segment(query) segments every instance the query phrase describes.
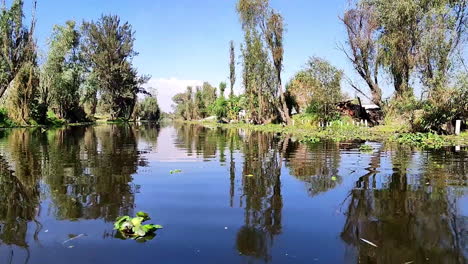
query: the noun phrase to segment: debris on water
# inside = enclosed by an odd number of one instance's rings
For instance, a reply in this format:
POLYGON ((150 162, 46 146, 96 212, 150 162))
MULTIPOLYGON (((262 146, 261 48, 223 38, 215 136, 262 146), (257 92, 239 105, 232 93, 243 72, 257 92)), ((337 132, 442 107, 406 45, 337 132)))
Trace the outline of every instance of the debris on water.
POLYGON ((378 248, 378 246, 374 243, 372 243, 372 242, 362 238, 360 238, 360 240, 374 247, 378 248))
POLYGON ((224 227, 225 230, 229 229, 227 228, 229 227, 224 227))
POLYGON ((406 262, 403 264, 411 264, 415 262, 413 261, 408 261, 410 262, 406 262))
POLYGON ((68 246, 69 249, 74 248, 74 247, 75 246, 72 245, 68 246))
POLYGON ((248 174, 244 176, 248 177, 254 177, 254 175, 252 174, 248 174))
POLYGON ((172 170, 171 169, 170 174, 175 174, 180 173, 183 171, 179 169, 174 169, 176 170, 172 170))
POLYGON ((337 179, 338 178, 334 176, 332 177, 331 178, 332 181, 336 181, 337 179))
POLYGON ((77 239, 81 237, 86 236, 85 234, 78 234, 80 235, 73 236, 70 238, 64 241, 62 244, 64 244, 73 240, 77 239))
POLYGON ((48 230, 43 231, 46 233, 50 231, 48 230))

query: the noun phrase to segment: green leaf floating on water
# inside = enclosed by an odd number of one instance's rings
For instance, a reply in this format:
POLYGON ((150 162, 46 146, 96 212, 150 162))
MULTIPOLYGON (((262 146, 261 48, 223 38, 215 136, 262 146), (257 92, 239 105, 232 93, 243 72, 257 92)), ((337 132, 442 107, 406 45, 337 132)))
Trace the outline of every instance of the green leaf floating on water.
POLYGON ((147 213, 143 212, 139 212, 135 215, 138 217, 140 217, 144 218, 144 221, 150 220, 151 219, 147 213))
POLYGON ((123 239, 127 239, 129 238, 137 240, 139 242, 144 242, 152 239, 155 235, 155 231, 164 228, 160 225, 148 224, 142 224, 146 221, 151 219, 148 214, 144 212, 138 212, 134 218, 127 216, 122 216, 117 218, 114 224, 114 229, 119 231, 118 233, 118 237, 123 239))
POLYGON ((183 171, 179 169, 175 169, 177 170, 171 170, 170 173, 171 174, 181 173, 183 171))

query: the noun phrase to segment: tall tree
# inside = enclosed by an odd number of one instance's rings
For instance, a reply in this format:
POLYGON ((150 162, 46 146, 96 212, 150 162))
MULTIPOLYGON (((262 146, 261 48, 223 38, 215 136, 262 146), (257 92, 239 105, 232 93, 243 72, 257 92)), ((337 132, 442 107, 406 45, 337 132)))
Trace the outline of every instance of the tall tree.
POLYGON ((283 121, 285 121, 288 125, 292 122, 290 117, 283 90, 281 74, 282 73, 284 52, 283 41, 284 28, 284 24, 283 17, 279 14, 272 10, 270 16, 268 17, 266 30, 265 34, 268 45, 272 56, 274 67, 276 71, 276 75, 278 88, 278 92, 280 96, 280 106, 278 109, 283 121))
MULTIPOLYGON (((372 102, 380 106, 382 102, 382 91, 378 83, 379 68, 378 55, 379 49, 377 36, 379 27, 378 21, 373 7, 366 4, 357 4, 355 7, 346 11, 342 19, 347 31, 347 39, 346 43, 349 49, 342 49, 347 57, 352 63, 357 72, 367 85, 371 93, 372 102)), ((366 95, 363 91, 353 84, 353 88, 366 95)))
POLYGON ((275 94, 274 98, 280 98, 275 100, 274 101, 276 111, 280 116, 281 120, 289 124, 291 120, 287 106, 282 86, 281 76, 284 50, 283 47, 284 22, 282 16, 273 10, 269 5, 269 0, 238 0, 237 9, 247 41, 250 37, 253 41, 258 34, 259 40, 266 42, 266 45, 270 53, 273 66, 275 73, 275 82, 276 88, 273 90, 275 94))
POLYGON ((425 8, 427 10, 423 18, 419 23, 420 39, 417 52, 418 52, 417 63, 423 85, 425 86, 429 97, 437 96, 437 91, 447 87, 452 71, 456 65, 454 56, 456 52, 464 42, 467 30, 468 16, 467 0, 442 0, 440 1, 430 1, 425 8))
POLYGON ((30 63, 36 64, 36 46, 33 37, 36 21, 35 15, 36 5, 36 1, 33 2, 33 14, 30 26, 26 28, 24 18, 24 0, 14 0, 10 8, 6 7, 5 1, 2 1, 2 8, 0 12, 0 45, 1 49, 0 56, 0 99, 11 85, 16 76, 25 64, 28 69, 30 63))
POLYGON ((84 22, 83 29, 85 38, 84 39, 83 51, 87 58, 91 63, 92 70, 96 77, 101 90, 103 102, 110 106, 111 114, 111 118, 124 118, 128 119, 132 115, 137 99, 137 93, 146 93, 141 86, 149 80, 149 76, 139 76, 132 64, 133 58, 138 54, 134 49, 134 37, 135 33, 128 22, 121 24, 119 16, 102 16, 98 22, 84 22))
POLYGON ((224 98, 224 94, 227 86, 225 82, 221 82, 219 85, 219 94, 220 98, 224 98))
POLYGON ((33 3, 33 9, 30 27, 24 26, 23 0, 15 0, 8 10, 3 2, 0 19, 0 30, 1 34, 0 43, 2 50, 0 54, 0 96, 3 96, 8 89, 8 95, 7 104, 9 116, 15 121, 22 124, 28 124, 33 118, 37 121, 43 121, 45 113, 44 111, 38 112, 38 92, 39 76, 37 66, 37 51, 36 44, 33 37, 36 21, 35 15, 36 5, 35 0, 33 3))
POLYGON ((55 26, 53 32, 49 45, 50 47, 47 59, 42 69, 41 80, 42 103, 48 106, 50 102, 55 113, 57 113, 59 117, 64 118, 70 121, 81 121, 84 117, 83 111, 80 107, 80 101, 79 90, 83 80, 83 68, 80 62, 79 53, 80 34, 75 26, 77 24, 73 21, 67 21, 64 26, 55 26))
POLYGON ((410 85, 410 79, 416 64, 416 55, 419 38, 418 22, 422 19, 423 12, 421 4, 428 1, 410 0, 387 1, 385 0, 368 0, 370 4, 374 6, 377 13, 381 34, 379 40, 382 46, 382 50, 380 58, 383 66, 390 74, 393 80, 394 87, 397 97, 404 97, 413 95, 410 85))
POLYGON ((233 97, 234 95, 234 86, 236 81, 235 64, 235 52, 234 41, 230 41, 230 82, 230 97, 233 97))

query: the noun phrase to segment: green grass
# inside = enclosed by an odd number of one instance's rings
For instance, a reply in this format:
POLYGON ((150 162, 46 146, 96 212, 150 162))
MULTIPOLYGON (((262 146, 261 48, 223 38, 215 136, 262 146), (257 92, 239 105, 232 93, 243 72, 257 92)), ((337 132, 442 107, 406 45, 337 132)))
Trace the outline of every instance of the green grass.
POLYGON ((463 145, 468 145, 468 131, 459 136, 445 136, 427 133, 409 133, 399 125, 388 125, 378 126, 371 128, 353 125, 347 118, 342 120, 331 122, 330 127, 322 128, 312 124, 297 124, 294 126, 285 126, 277 124, 261 125, 255 125, 242 123, 228 124, 219 124, 215 122, 205 121, 176 121, 193 124, 200 124, 208 127, 239 128, 257 131, 277 133, 294 136, 301 142, 314 143, 324 140, 329 140, 337 142, 356 140, 376 141, 391 142, 418 148, 429 149, 435 149, 448 146, 463 145))

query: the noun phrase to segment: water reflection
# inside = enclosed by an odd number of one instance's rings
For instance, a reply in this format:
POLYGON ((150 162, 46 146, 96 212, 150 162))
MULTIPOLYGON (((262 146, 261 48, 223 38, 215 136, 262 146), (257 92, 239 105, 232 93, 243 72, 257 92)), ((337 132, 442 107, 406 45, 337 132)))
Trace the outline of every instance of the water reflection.
POLYGON ((340 169, 365 171, 357 179, 345 202, 347 209, 345 213, 346 219, 341 235, 342 239, 354 253, 354 263, 418 263, 430 260, 433 263, 464 263, 467 254, 466 243, 468 222, 467 217, 460 214, 457 202, 466 192, 467 181, 466 170, 467 158, 465 153, 441 152, 416 152, 410 148, 381 144, 376 144, 374 153, 364 154, 357 150, 361 143, 355 142, 340 144, 329 142, 308 145, 267 133, 232 130, 208 129, 197 125, 181 128, 178 138, 190 154, 196 148, 196 153, 206 158, 219 156, 223 157, 225 142, 228 141, 230 153, 230 205, 232 207, 236 189, 235 177, 241 177, 240 207, 244 208, 244 224, 237 233, 236 247, 240 254, 268 262, 272 260, 271 254, 275 238, 282 232, 282 214, 283 204, 281 180, 281 169, 283 161, 290 174, 304 183, 311 197, 334 189, 342 184, 344 175, 340 175, 340 169), (363 168, 343 168, 342 156, 354 148, 353 158, 367 156, 368 164, 363 168), (236 150, 243 154, 243 160, 235 161, 233 155, 236 150), (378 244, 377 249, 365 242, 361 238, 378 244), (241 175, 235 175, 236 167, 243 167, 241 175), (394 172, 387 175, 388 169, 394 172))
POLYGON ((282 227, 282 214, 283 202, 281 192, 281 173, 282 159, 280 149, 285 140, 279 141, 269 133, 269 135, 256 132, 251 132, 245 136, 242 148, 244 154, 244 158, 242 174, 242 193, 240 202, 244 209, 244 226, 238 231, 236 245, 239 252, 244 255, 269 261, 274 238, 281 233, 282 227))
POLYGON ((50 137, 50 142, 56 143, 49 145, 48 152, 50 156, 48 164, 49 171, 44 177, 44 181, 49 187, 55 210, 56 217, 60 219, 93 219, 102 218, 107 221, 113 221, 117 216, 131 214, 134 206, 134 195, 138 190, 138 186, 132 185, 132 174, 136 173, 138 166, 144 166, 145 162, 140 159, 134 127, 101 126, 95 128, 87 127, 61 130, 54 133, 50 137))
POLYGON ((35 222, 34 238, 37 239, 37 235, 42 225, 36 219, 40 209, 40 182, 42 171, 43 158, 40 154, 43 147, 45 136, 39 133, 28 133, 27 130, 19 129, 11 132, 8 137, 9 138, 7 148, 14 150, 6 153, 0 156, 0 202, 0 233, 0 238, 1 242, 7 245, 16 245, 22 247, 27 247, 26 235, 28 230, 28 222, 35 222))
MULTIPOLYGON (((132 183, 132 176, 140 165, 145 167, 146 163, 138 149, 136 128, 129 126, 109 126, 92 127, 73 127, 48 131, 24 129, 11 130, 2 140, 0 162, 0 231, 0 239, 4 244, 27 247, 28 222, 36 222, 35 240, 42 225, 36 219, 40 213, 43 200, 50 200, 49 210, 58 220, 99 219, 112 222, 119 215, 133 213, 135 194, 140 188, 132 183)), ((152 129, 142 136, 157 138, 157 129, 152 129)))
POLYGON ((289 173, 305 183, 309 194, 312 196, 328 191, 338 186, 342 182, 342 178, 339 174, 338 171, 341 159, 341 155, 339 149, 339 144, 330 142, 326 142, 322 144, 310 144, 308 145, 297 142, 291 142, 289 148, 285 151, 286 158, 286 165, 289 169, 289 173))
MULTIPOLYGON (((346 222, 341 235, 342 239, 356 251, 356 263, 421 263, 425 262, 436 263, 464 263, 466 257, 467 217, 460 215, 457 201, 461 196, 461 192, 454 192, 450 182, 457 179, 459 175, 464 175, 466 186, 466 172, 462 170, 455 174, 449 174, 453 169, 452 164, 460 170, 459 161, 453 164, 447 163, 443 173, 433 170, 435 166, 439 168, 432 160, 435 154, 439 160, 442 154, 426 153, 419 157, 409 149, 400 147, 390 150, 393 167, 393 171, 390 175, 373 171, 359 178, 350 194, 350 199, 346 215, 346 222), (410 167, 417 164, 416 159, 422 167, 415 173, 411 173, 410 167), (373 242, 378 248, 368 244, 363 239, 373 242)), ((382 154, 380 150, 372 156, 370 165, 378 168, 382 154)))
MULTIPOLYGON (((320 217, 324 218, 323 228, 334 237, 335 255, 344 255, 341 260, 351 263, 422 263, 465 263, 467 258, 468 219, 460 202, 467 194, 468 157, 466 151, 454 152, 447 151, 423 152, 397 146, 375 143, 373 153, 362 153, 358 150, 361 142, 302 144, 290 137, 261 132, 177 124, 167 138, 161 138, 160 127, 148 124, 128 126, 112 125, 88 127, 72 127, 46 131, 38 129, 18 129, 2 132, 0 139, 0 245, 17 246, 28 249, 43 236, 43 220, 78 222, 105 222, 106 226, 119 215, 133 215, 137 200, 150 208, 155 202, 144 195, 158 195, 153 189, 169 189, 163 193, 168 197, 158 197, 170 212, 176 211, 189 202, 181 198, 186 191, 189 197, 202 197, 194 205, 214 221, 199 224, 205 231, 223 217, 216 212, 227 213, 238 220, 235 232, 227 239, 217 241, 218 235, 191 233, 208 237, 211 243, 219 243, 221 248, 234 251, 233 263, 286 263, 283 252, 308 244, 320 250, 322 233, 317 232, 316 237, 299 234, 320 223, 310 208, 320 208, 320 217), (184 174, 167 176, 154 173, 153 177, 137 180, 141 167, 149 167, 148 172, 164 165, 161 161, 156 165, 147 160, 155 151, 166 152, 156 144, 162 142, 176 147, 177 153, 170 153, 177 158, 189 156, 213 169, 206 172, 207 179, 202 165, 185 168, 195 171, 196 180, 184 174), (203 199, 205 192, 217 193, 222 185, 223 208, 215 208, 216 202, 203 199), (209 185, 213 181, 212 189, 181 187, 180 182, 185 180, 185 184, 195 182, 209 185), (324 210, 328 206, 342 206, 342 214, 335 208, 324 210), (310 201, 319 201, 327 205, 316 203, 310 207, 310 201), (375 243, 378 247, 371 246, 362 239, 375 243), (304 220, 302 213, 310 218, 304 220)), ((298 249, 293 263, 310 262, 309 251, 298 249)), ((168 230, 161 239, 155 239, 163 248, 165 237, 180 241, 180 235, 172 238, 168 230)), ((174 215, 180 223, 192 222, 179 213, 174 215)), ((102 230, 104 239, 112 237, 111 230, 102 230)), ((211 263, 210 258, 200 258, 200 263, 211 263)), ((196 245, 196 238, 190 237, 190 241, 196 245)), ((140 250, 135 245, 131 250, 140 250)))

